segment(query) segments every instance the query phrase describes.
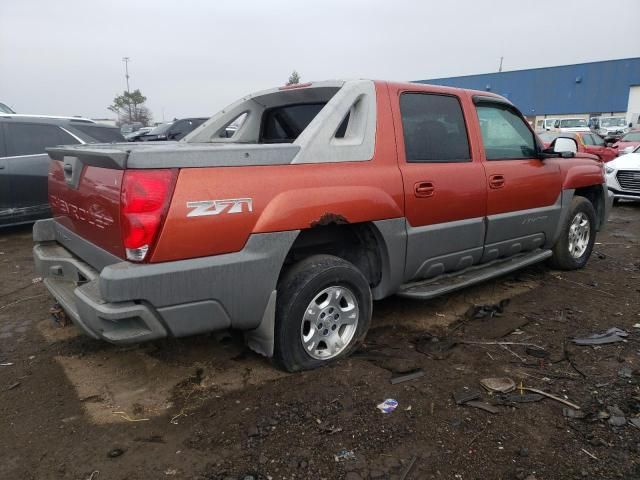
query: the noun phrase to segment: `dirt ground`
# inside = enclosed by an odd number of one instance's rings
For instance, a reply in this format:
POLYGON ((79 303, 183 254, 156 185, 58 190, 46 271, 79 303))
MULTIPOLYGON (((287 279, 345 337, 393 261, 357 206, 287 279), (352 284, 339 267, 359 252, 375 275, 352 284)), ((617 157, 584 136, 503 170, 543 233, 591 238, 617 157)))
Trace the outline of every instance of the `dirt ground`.
POLYGON ((622 204, 614 209, 606 232, 600 234, 588 267, 578 272, 558 272, 541 265, 427 303, 394 298, 375 303, 373 325, 365 345, 353 357, 316 371, 290 375, 274 369, 267 360, 246 350, 239 335, 212 335, 122 348, 85 338, 73 327, 58 327, 49 313, 52 301, 32 270, 30 227, 0 230, 0 479, 349 479, 640 479, 640 327, 640 253, 640 204, 622 204), (613 326, 629 332, 625 341, 596 347, 574 345, 569 339, 606 331, 613 326), (506 396, 489 395, 478 383, 482 378, 507 376, 521 388, 506 396), (524 403, 526 388, 536 388, 581 406, 579 411, 550 398, 524 403), (477 392, 494 413, 456 402, 452 394, 477 392), (509 298, 501 313, 473 318, 474 305, 494 304, 509 298), (390 378, 422 368, 423 377, 391 385, 390 378), (387 398, 398 400, 397 410, 384 415, 375 407, 387 398), (485 342, 515 342, 506 346, 485 342))

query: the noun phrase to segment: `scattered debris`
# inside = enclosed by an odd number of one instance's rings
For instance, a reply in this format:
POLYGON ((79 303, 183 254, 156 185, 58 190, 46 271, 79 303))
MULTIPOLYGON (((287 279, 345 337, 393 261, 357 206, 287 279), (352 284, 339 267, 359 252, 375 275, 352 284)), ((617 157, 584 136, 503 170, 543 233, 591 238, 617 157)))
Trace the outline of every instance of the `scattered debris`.
POLYGON ((631 418, 628 420, 630 424, 639 429, 640 429, 640 417, 636 417, 638 418, 631 418))
POLYGON ((515 390, 516 386, 515 382, 511 378, 505 377, 501 377, 497 378, 487 378, 480 380, 480 384, 489 392, 504 393, 508 393, 515 390))
POLYGON ((525 390, 540 394, 564 404, 576 410, 580 410, 581 407, 569 401, 556 396, 538 389, 527 387, 521 387, 525 390))
POLYGON ((43 279, 42 277, 36 277, 31 280, 32 284, 42 283, 43 279))
POLYGON ((467 406, 469 406, 483 410, 493 414, 496 414, 500 412, 499 408, 485 402, 475 401, 469 401, 464 404, 467 406))
POLYGON ((336 462, 340 462, 354 460, 357 459, 353 450, 349 450, 343 449, 333 456, 336 462))
POLYGON ((332 427, 322 427, 321 430, 324 433, 331 435, 342 432, 344 428, 340 427, 330 426, 332 427))
POLYGON ((404 480, 406 479, 413 468, 417 460, 417 456, 413 456, 407 466, 403 471, 400 476, 400 480, 404 480))
POLYGON ((16 388, 21 385, 21 382, 16 382, 10 385, 6 388, 7 391, 12 390, 16 388))
POLYGON ((543 359, 549 358, 550 354, 548 351, 534 347, 528 347, 525 349, 525 353, 530 356, 543 359))
POLYGON ((629 367, 625 366, 618 371, 618 375, 620 378, 624 378, 628 379, 632 378, 633 374, 633 370, 629 367))
POLYGON ((640 323, 637 323, 633 325, 633 328, 639 328, 640 330, 640 323))
POLYGON ((397 407, 398 406, 398 402, 394 399, 386 399, 385 401, 377 405, 377 408, 383 413, 390 413, 394 411, 397 407))
POLYGON ((416 350, 419 352, 439 360, 448 358, 451 353, 450 351, 457 345, 458 341, 448 338, 442 338, 426 333, 415 340, 416 350))
POLYGON ((461 405, 466 403, 470 401, 479 399, 481 395, 480 391, 473 389, 467 388, 460 390, 453 393, 453 397, 457 405, 461 405))
POLYGON ((170 468, 170 469, 165 470, 164 474, 168 476, 176 475, 178 471, 177 470, 177 469, 170 468))
POLYGON ((527 403, 536 402, 541 400, 545 397, 543 395, 532 393, 533 394, 517 393, 512 394, 500 396, 498 400, 503 403, 527 403))
POLYGON ((599 345, 620 342, 624 341, 624 338, 628 336, 628 333, 625 331, 616 327, 608 329, 605 333, 599 334, 595 334, 588 337, 582 338, 576 338, 572 339, 572 342, 578 345, 599 345))
POLYGON ((98 477, 100 473, 98 470, 93 470, 90 475, 85 479, 87 480, 96 480, 98 477))
POLYGON ((580 449, 590 457, 596 460, 598 460, 598 458, 594 455, 583 448, 580 449))
POLYGON ((147 418, 135 419, 130 417, 126 412, 120 411, 115 411, 111 414, 117 415, 130 422, 135 422, 148 421, 151 419, 147 418))
POLYGON ((107 456, 110 458, 115 458, 120 456, 124 454, 125 452, 125 450, 120 448, 114 448, 107 453, 107 456))
POLYGON ((625 425, 626 425, 627 421, 626 417, 612 416, 608 419, 608 423, 612 426, 617 427, 621 427, 625 425))
POLYGON ((578 410, 574 410, 569 408, 564 407, 563 410, 563 414, 565 418, 581 419, 583 418, 587 415, 582 411, 578 410))
POLYGON ((478 319, 491 318, 495 316, 500 316, 504 312, 504 308, 510 303, 510 299, 503 299, 497 304, 473 305, 467 312, 467 316, 473 319, 478 319))
POLYGON ((407 373, 403 375, 396 376, 391 378, 390 381, 391 384, 396 384, 417 379, 425 375, 425 373, 421 368, 412 372, 407 373))
POLYGON ((11 366, 16 365, 12 362, 3 362, 5 363, 0 363, 0 366, 11 366))
POLYGON ((518 342, 489 341, 473 341, 463 340, 458 343, 469 345, 496 345, 500 346, 504 345, 509 346, 513 345, 514 346, 518 346, 533 347, 541 350, 545 350, 540 346, 535 344, 518 342))

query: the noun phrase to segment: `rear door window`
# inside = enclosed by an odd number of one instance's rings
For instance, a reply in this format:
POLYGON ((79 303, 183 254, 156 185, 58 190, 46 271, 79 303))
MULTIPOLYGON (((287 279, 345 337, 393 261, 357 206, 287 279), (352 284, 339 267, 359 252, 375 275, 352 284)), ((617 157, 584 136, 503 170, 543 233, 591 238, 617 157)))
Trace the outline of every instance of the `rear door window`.
POLYGON ((445 95, 418 93, 403 93, 400 98, 400 106, 404 138, 406 161, 412 163, 439 163, 466 162, 471 160, 467 131, 460 103, 457 97, 445 95))
POLYGON ((495 103, 482 103, 477 106, 477 113, 480 125, 485 153, 487 160, 523 159, 534 157, 536 153, 534 135, 522 117, 513 109, 507 105, 495 103))
POLYGON ((79 142, 72 136, 64 131, 59 126, 40 124, 17 123, 15 124, 7 124, 7 138, 6 142, 7 152, 7 156, 18 156, 44 154, 46 148, 61 145, 78 144, 79 142))
POLYGON ((587 145, 594 145, 594 142, 591 134, 583 134, 581 137, 584 144, 587 145))
POLYGON ((326 104, 327 103, 309 103, 307 104, 288 105, 269 109, 264 112, 262 122, 261 143, 291 143, 297 139, 326 104))
POLYGON ((597 146, 605 146, 605 141, 600 136, 596 134, 592 134, 591 137, 592 135, 593 144, 597 146))

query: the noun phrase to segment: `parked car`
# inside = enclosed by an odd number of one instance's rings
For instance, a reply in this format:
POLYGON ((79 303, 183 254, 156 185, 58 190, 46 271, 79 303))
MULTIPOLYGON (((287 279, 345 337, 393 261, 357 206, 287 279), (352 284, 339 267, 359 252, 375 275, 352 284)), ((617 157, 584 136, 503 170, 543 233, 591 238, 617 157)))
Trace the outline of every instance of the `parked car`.
POLYGON ((81 330, 94 338, 121 344, 235 328, 245 331, 250 347, 268 356, 289 371, 320 367, 355 350, 366 334, 371 319, 372 301, 394 294, 416 299, 429 299, 546 259, 559 269, 579 269, 588 262, 598 229, 604 227, 611 204, 601 163, 592 156, 578 153, 575 139, 558 137, 546 150, 520 112, 508 100, 492 93, 410 83, 355 80, 320 82, 277 88, 246 96, 219 113, 180 142, 102 146, 99 151, 81 146, 48 149, 52 158, 49 185, 54 219, 37 222, 34 228, 36 270, 49 290, 81 330), (247 117, 230 138, 227 127, 243 114, 247 117))
POLYGON ((592 129, 603 138, 619 138, 629 130, 624 116, 601 116, 599 117, 591 117, 591 123, 592 129))
POLYGON ((0 102, 0 114, 14 114, 17 113, 10 108, 10 107, 5 104, 0 102))
POLYGON ((605 168, 607 185, 610 192, 614 194, 615 201, 620 199, 633 200, 640 200, 640 146, 638 146, 631 153, 621 156, 607 164, 605 168))
POLYGON ((45 151, 48 146, 92 143, 108 143, 116 141, 124 141, 117 128, 98 124, 91 120, 71 117, 34 116, 26 115, 6 115, 0 115, 0 226, 4 226, 30 222, 50 216, 47 191, 47 178, 49 166, 49 157, 45 151))
POLYGON ((593 133, 579 132, 569 132, 565 133, 555 132, 546 132, 538 134, 547 148, 555 138, 562 137, 572 138, 577 142, 578 148, 578 152, 588 153, 594 155, 604 162, 609 162, 618 156, 618 149, 614 147, 607 145, 605 141, 598 135, 593 133))
POLYGON ((180 140, 207 120, 206 116, 198 118, 189 118, 177 120, 172 122, 159 125, 146 134, 140 137, 139 141, 149 141, 180 140))
POLYGON ((580 118, 566 118, 562 119, 556 119, 554 126, 554 131, 565 132, 590 132, 590 129, 588 125, 587 120, 580 118))
POLYGON ((141 127, 141 128, 131 133, 125 135, 124 137, 128 142, 140 141, 140 137, 149 133, 155 127, 141 127))
POLYGON ((618 149, 618 155, 623 155, 627 153, 631 153, 636 148, 640 145, 640 129, 635 129, 637 130, 632 130, 627 133, 617 142, 612 146, 618 149))
POLYGON ((545 131, 549 131, 552 130, 557 119, 555 118, 544 118, 546 119, 541 119, 537 121, 537 131, 541 132, 545 131))

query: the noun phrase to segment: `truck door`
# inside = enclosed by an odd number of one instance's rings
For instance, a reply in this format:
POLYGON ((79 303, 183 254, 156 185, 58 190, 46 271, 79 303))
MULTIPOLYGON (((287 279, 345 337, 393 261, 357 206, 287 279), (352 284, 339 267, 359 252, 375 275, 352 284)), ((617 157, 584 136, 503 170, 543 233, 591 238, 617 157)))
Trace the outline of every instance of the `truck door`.
POLYGON ((393 104, 396 125, 401 125, 402 133, 398 135, 399 164, 403 179, 405 200, 405 215, 408 223, 407 256, 405 271, 405 281, 434 277, 444 272, 462 269, 479 262, 482 255, 485 231, 484 220, 486 213, 486 180, 481 162, 472 155, 467 128, 470 118, 465 118, 460 98, 454 94, 431 93, 427 91, 400 91, 398 101, 393 104))
POLYGON ((516 108, 496 97, 474 97, 481 134, 485 160, 484 164, 488 184, 487 207, 487 231, 482 261, 489 261, 542 247, 555 231, 559 218, 561 203, 561 177, 558 164, 554 162, 546 162, 536 157, 536 144, 534 134, 516 108))

